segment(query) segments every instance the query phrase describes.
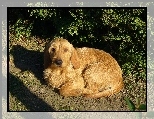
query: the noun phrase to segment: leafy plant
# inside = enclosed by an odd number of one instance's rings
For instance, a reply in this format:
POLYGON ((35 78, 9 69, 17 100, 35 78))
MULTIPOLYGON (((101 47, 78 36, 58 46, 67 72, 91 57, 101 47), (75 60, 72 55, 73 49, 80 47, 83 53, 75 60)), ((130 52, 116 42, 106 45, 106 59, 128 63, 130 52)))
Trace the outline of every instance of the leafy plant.
POLYGON ((31 35, 31 31, 33 27, 32 26, 33 23, 27 24, 28 21, 20 19, 18 19, 16 23, 12 26, 11 26, 9 30, 11 31, 9 32, 13 32, 11 33, 15 34, 16 39, 18 39, 22 37, 27 38, 29 38, 31 35))
POLYGON ((129 99, 126 97, 125 96, 125 100, 130 110, 131 111, 140 110, 144 110, 145 112, 146 108, 146 105, 144 104, 140 104, 140 102, 138 98, 136 100, 136 105, 129 99))

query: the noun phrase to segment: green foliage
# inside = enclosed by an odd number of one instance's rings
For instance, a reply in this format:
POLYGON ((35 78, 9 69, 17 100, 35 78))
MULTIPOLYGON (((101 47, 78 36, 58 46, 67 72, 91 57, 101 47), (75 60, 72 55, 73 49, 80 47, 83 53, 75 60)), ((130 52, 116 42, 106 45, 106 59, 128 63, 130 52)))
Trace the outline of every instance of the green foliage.
POLYGON ((52 15, 55 16, 56 12, 56 10, 54 9, 31 9, 29 10, 28 11, 29 15, 35 18, 38 18, 42 20, 48 19, 52 17, 52 15))
POLYGON ((85 44, 108 51, 117 59, 121 66, 123 70, 124 75, 128 76, 131 74, 136 77, 136 81, 141 80, 146 81, 146 16, 146 9, 143 8, 139 9, 125 8, 127 9, 114 9, 116 8, 111 9, 105 8, 107 9, 88 9, 82 8, 74 9, 68 8, 62 9, 64 8, 42 9, 15 9, 9 9, 9 22, 10 20, 9 28, 10 32, 15 34, 17 39, 21 37, 25 37, 36 36, 44 39, 56 37, 63 37, 73 41, 74 43, 79 44, 85 44), (119 45, 113 43, 112 45, 113 49, 109 47, 111 47, 110 43, 115 41, 119 41, 119 45), (13 19, 16 15, 17 19, 13 19), (12 18, 14 21, 12 23, 12 18))
POLYGON ((31 36, 31 31, 33 27, 32 28, 32 23, 28 24, 24 23, 27 22, 22 20, 23 19, 18 19, 16 23, 12 26, 11 26, 9 30, 15 34, 16 38, 26 37, 27 38, 31 36))
POLYGON ((130 110, 131 111, 140 110, 144 110, 145 112, 146 108, 146 105, 144 104, 140 104, 140 102, 138 98, 136 100, 136 106, 129 98, 125 97, 125 100, 130 110))
POLYGON ((127 104, 130 110, 131 111, 135 111, 135 106, 133 102, 127 98, 125 98, 127 104))

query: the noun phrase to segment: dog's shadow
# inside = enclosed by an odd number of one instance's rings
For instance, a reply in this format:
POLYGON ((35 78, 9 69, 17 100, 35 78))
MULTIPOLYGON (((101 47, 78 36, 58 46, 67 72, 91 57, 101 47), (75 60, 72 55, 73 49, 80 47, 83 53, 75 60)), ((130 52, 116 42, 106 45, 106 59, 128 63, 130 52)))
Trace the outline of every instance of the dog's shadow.
POLYGON ((21 72, 29 70, 27 71, 29 71, 33 73, 38 80, 40 80, 40 82, 44 84, 45 83, 43 79, 43 52, 35 51, 31 50, 27 50, 27 49, 19 45, 14 45, 16 46, 13 46, 10 52, 11 55, 12 53, 13 57, 15 66, 21 70, 21 72))
MULTIPOLYGON (((29 109, 31 111, 54 111, 54 109, 48 104, 43 100, 34 94, 25 86, 21 80, 10 73, 9 74, 9 92, 24 104, 28 110, 29 109)), ((13 111, 14 110, 8 109, 9 111, 13 111)))

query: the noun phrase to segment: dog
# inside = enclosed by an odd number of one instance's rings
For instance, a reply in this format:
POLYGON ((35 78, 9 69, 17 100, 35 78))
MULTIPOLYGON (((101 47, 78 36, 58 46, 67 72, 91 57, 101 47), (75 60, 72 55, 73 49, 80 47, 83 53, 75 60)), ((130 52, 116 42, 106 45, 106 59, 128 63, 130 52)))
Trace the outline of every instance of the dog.
POLYGON ((123 81, 122 75, 122 71, 116 60, 109 54, 102 50, 91 48, 84 47, 82 48, 77 48, 75 49, 72 44, 69 43, 66 39, 60 38, 56 38, 49 42, 46 46, 44 52, 44 78, 46 82, 54 88, 58 89, 61 95, 68 97, 66 96, 82 96, 86 97, 93 98, 107 97, 119 92, 123 87, 124 86, 123 81))

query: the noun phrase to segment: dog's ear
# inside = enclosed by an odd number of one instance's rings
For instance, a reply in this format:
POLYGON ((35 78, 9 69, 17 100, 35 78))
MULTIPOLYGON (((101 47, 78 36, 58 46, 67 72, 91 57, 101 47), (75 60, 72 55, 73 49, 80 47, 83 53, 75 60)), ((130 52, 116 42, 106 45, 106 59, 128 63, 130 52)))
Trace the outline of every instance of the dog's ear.
POLYGON ((49 50, 50 46, 49 48, 50 43, 48 43, 45 48, 44 53, 44 69, 48 68, 51 63, 50 54, 49 55, 49 50))
POLYGON ((76 69, 80 68, 80 62, 77 52, 75 48, 71 48, 73 49, 72 52, 71 58, 71 62, 74 68, 76 69))

